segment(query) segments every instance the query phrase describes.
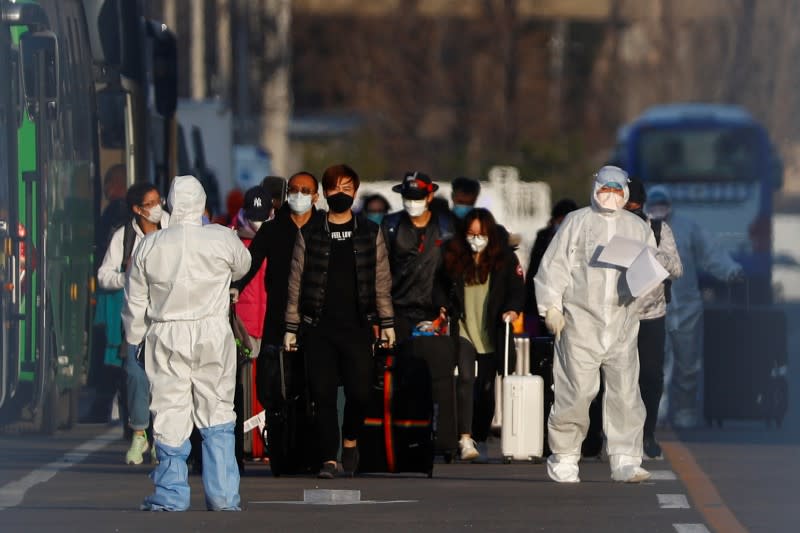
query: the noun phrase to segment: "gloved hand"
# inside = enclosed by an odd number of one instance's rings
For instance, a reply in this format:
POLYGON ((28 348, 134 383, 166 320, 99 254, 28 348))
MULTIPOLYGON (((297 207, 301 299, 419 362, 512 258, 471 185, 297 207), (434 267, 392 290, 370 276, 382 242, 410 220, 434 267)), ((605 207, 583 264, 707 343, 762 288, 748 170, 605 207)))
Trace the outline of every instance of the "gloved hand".
POLYGON ((231 303, 237 303, 239 298, 240 293, 238 289, 232 287, 229 289, 230 299, 231 303))
POLYGON ((508 311, 504 313, 502 317, 504 322, 507 322, 512 323, 517 320, 517 319, 519 315, 514 311, 508 311))
POLYGON ((546 313, 545 318, 545 323, 549 331, 554 334, 557 341, 560 337, 560 335, 565 325, 565 319, 563 313, 555 307, 551 307, 546 313))
POLYGON ((729 276, 727 281, 730 283, 736 283, 740 282, 744 280, 744 273, 743 268, 740 266, 734 270, 729 276))
POLYGON ((390 346, 394 346, 396 341, 396 337, 394 328, 385 328, 381 330, 381 340, 390 346))
POLYGON ((285 351, 289 352, 296 351, 297 347, 297 334, 290 332, 286 332, 284 336, 283 345, 285 351))

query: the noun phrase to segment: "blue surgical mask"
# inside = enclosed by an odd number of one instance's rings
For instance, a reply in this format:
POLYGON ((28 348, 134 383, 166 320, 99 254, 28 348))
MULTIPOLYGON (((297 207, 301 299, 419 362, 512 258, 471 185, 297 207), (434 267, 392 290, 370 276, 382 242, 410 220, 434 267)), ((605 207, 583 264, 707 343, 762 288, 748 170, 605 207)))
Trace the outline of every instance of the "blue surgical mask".
POLYGON ((464 219, 469 212, 473 209, 473 206, 464 204, 454 204, 452 210, 453 214, 460 219, 464 219))
POLYGON ((384 214, 379 212, 368 212, 370 213, 366 213, 366 218, 371 221, 379 225, 381 224, 384 217, 384 214))
POLYGON ((299 193, 290 193, 287 200, 291 211, 295 214, 299 215, 308 211, 312 206, 312 195, 298 192, 299 193))

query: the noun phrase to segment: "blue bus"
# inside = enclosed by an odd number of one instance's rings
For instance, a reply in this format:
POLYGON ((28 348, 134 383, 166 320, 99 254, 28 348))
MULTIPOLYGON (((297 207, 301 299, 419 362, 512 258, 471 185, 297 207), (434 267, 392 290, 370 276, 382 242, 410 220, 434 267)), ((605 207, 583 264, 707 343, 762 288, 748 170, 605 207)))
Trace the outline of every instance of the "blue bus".
MULTIPOLYGON (((737 106, 697 103, 693 104, 668 104, 651 107, 632 122, 623 126, 618 133, 613 162, 642 180, 648 189, 656 184, 666 187, 673 198, 673 210, 697 221, 744 268, 747 282, 734 292, 734 299, 742 302, 746 296, 750 303, 772 303, 772 239, 773 193, 782 186, 782 167, 780 159, 764 127, 745 110, 737 106)), ((701 273, 701 284, 708 298, 724 302, 730 295, 719 293, 723 288, 701 273)))

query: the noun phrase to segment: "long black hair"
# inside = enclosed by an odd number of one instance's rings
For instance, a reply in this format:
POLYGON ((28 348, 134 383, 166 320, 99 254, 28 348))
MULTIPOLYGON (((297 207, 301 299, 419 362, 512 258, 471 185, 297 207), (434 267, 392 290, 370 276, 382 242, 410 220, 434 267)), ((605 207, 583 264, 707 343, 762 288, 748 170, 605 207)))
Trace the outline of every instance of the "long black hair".
POLYGON ((491 272, 497 272, 505 265, 506 257, 505 243, 501 239, 497 224, 492 214, 484 208, 475 208, 468 213, 453 239, 447 245, 444 256, 444 264, 449 276, 454 279, 462 278, 466 285, 482 284, 486 282, 491 272), (473 253, 466 240, 466 233, 474 220, 479 220, 482 232, 488 236, 488 244, 480 255, 478 262, 474 260, 473 253))

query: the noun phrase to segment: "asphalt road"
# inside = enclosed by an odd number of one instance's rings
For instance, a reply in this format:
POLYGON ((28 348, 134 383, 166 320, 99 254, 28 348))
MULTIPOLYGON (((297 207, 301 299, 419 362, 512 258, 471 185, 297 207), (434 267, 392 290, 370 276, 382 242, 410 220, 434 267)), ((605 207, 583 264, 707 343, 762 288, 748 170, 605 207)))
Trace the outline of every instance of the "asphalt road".
POLYGON ((796 487, 800 472, 800 409, 796 400, 800 379, 793 356, 800 352, 800 307, 788 307, 790 359, 790 409, 782 428, 768 428, 762 422, 739 422, 675 434, 667 431, 660 434, 668 458, 644 463, 658 478, 638 486, 611 482, 607 462, 588 461, 581 464, 581 484, 563 486, 548 481, 543 464, 501 464, 494 441, 494 461, 489 465, 437 464, 433 479, 417 476, 373 476, 327 481, 301 477, 271 478, 268 466, 250 462, 241 484, 243 513, 206 513, 200 477, 192 476, 192 511, 173 514, 139 512, 138 503, 150 492, 149 465, 123 466, 125 447, 120 426, 84 425, 49 438, 35 435, 0 435, 0 532, 59 531, 103 532, 210 531, 431 531, 688 532, 714 531, 793 532, 800 530, 800 511, 796 487), (361 503, 346 505, 303 505, 305 489, 359 490, 361 503))

